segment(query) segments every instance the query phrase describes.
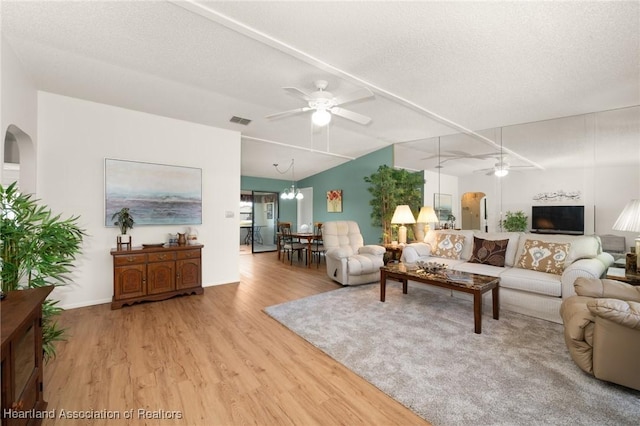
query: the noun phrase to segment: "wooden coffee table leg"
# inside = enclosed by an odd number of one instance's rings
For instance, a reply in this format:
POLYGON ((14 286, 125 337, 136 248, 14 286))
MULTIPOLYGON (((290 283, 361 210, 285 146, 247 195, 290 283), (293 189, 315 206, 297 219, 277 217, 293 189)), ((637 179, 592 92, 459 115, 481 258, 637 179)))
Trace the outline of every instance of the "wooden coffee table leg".
POLYGON ((407 279, 403 279, 402 282, 403 290, 403 294, 407 294, 408 292, 408 281, 407 279))
POLYGON ((499 310, 500 306, 499 297, 499 287, 496 286, 496 287, 492 289, 492 296, 493 314, 493 318, 497 320, 499 319, 499 310))
POLYGON ((482 309, 482 294, 478 292, 474 294, 474 325, 476 334, 481 334, 482 309))
POLYGON ((381 302, 385 302, 386 282, 386 273, 385 271, 381 269, 380 274, 380 300, 381 302))

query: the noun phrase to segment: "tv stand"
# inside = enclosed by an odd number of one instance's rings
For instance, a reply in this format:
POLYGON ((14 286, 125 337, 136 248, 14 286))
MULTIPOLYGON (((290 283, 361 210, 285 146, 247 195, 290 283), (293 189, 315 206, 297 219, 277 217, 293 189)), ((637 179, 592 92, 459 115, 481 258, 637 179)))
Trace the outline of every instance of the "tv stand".
POLYGON ((530 233, 535 234, 543 234, 550 235, 548 234, 565 235, 584 235, 584 232, 578 231, 555 230, 554 230, 535 229, 537 230, 531 230, 530 233))

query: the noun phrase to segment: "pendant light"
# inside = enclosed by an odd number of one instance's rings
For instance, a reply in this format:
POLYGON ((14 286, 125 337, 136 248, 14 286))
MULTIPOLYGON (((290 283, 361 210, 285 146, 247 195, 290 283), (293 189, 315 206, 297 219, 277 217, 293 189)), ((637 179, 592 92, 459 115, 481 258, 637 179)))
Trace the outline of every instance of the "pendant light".
POLYGON ((280 196, 281 199, 286 200, 290 200, 294 199, 300 200, 304 198, 304 195, 300 192, 299 188, 295 187, 294 161, 292 158, 290 165, 286 170, 282 171, 278 169, 278 164, 274 163, 273 165, 279 174, 284 174, 291 170, 292 176, 292 182, 290 187, 283 190, 280 196))

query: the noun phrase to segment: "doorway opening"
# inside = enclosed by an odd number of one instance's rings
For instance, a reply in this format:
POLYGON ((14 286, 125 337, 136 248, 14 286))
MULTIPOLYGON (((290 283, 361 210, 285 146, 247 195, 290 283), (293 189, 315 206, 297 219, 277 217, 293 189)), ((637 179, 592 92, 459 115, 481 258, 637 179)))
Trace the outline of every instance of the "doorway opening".
POLYGON ((251 191, 241 191, 240 208, 239 212, 240 218, 240 253, 256 253, 273 251, 277 250, 276 240, 277 236, 278 198, 278 193, 273 192, 251 191))
POLYGON ((461 202, 461 217, 462 215, 461 229, 470 230, 480 230, 488 233, 487 210, 486 208, 487 204, 486 195, 481 192, 467 192, 462 195, 461 202))

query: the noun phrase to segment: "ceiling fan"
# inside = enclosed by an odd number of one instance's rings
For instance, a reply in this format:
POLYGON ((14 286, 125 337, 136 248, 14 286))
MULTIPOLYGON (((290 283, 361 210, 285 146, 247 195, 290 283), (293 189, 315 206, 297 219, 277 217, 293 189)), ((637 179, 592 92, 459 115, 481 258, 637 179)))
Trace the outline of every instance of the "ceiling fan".
POLYGON ((364 115, 339 107, 347 103, 369 98, 374 96, 373 92, 365 87, 359 89, 351 93, 341 96, 335 96, 331 93, 325 90, 328 86, 328 82, 324 80, 318 80, 313 83, 317 90, 309 94, 297 88, 291 87, 284 87, 283 89, 295 96, 307 101, 308 105, 303 107, 266 116, 267 119, 273 119, 301 113, 313 110, 312 119, 313 123, 318 126, 326 126, 331 120, 332 115, 336 115, 363 125, 367 125, 372 119, 364 115))
POLYGON ((509 163, 506 155, 500 155, 495 157, 497 161, 493 167, 476 170, 474 170, 474 173, 484 173, 487 175, 495 175, 499 177, 506 176, 511 170, 520 169, 537 169, 534 167, 529 165, 523 166, 514 166, 509 163))

